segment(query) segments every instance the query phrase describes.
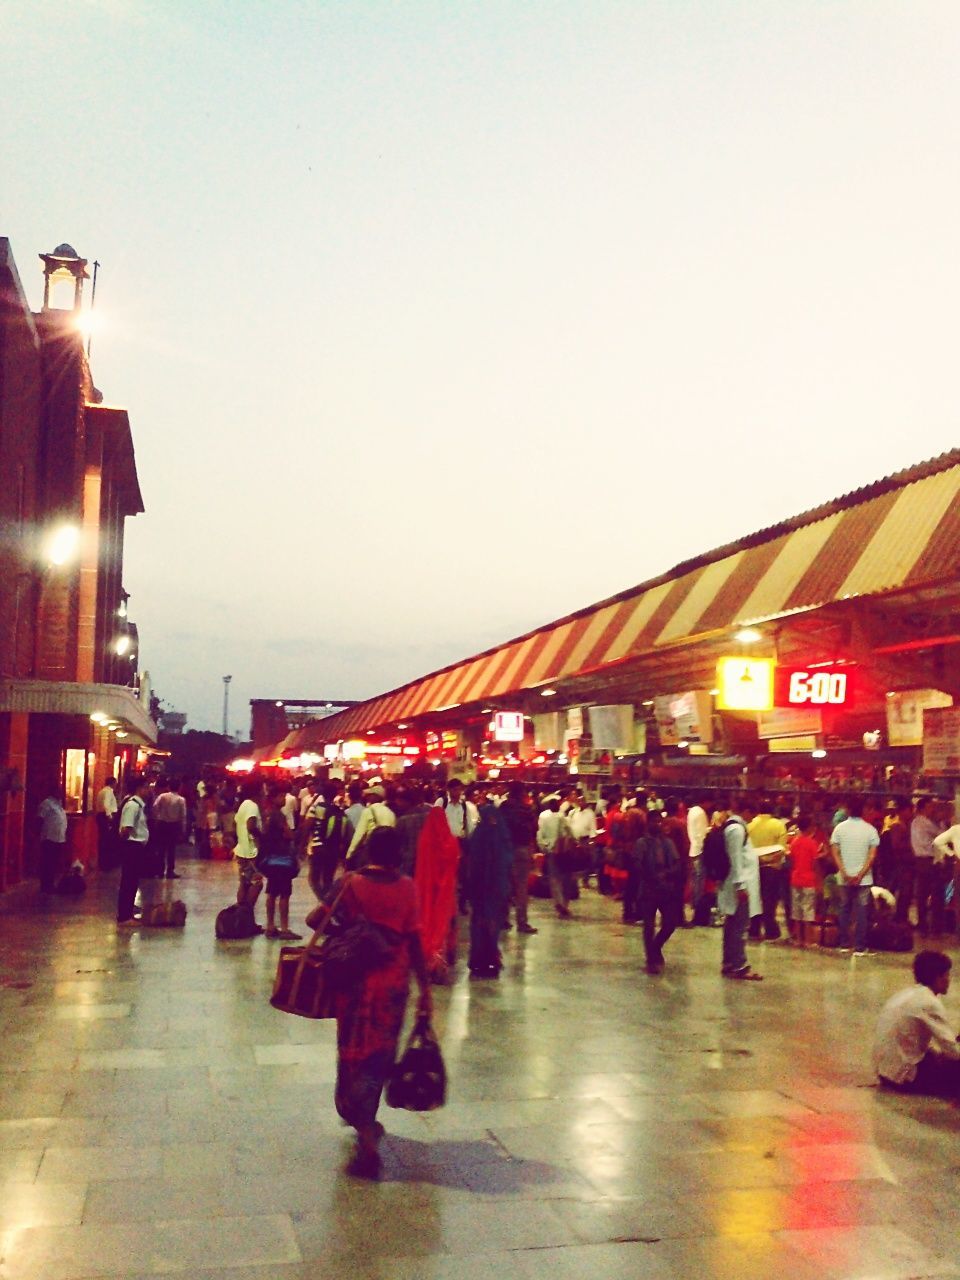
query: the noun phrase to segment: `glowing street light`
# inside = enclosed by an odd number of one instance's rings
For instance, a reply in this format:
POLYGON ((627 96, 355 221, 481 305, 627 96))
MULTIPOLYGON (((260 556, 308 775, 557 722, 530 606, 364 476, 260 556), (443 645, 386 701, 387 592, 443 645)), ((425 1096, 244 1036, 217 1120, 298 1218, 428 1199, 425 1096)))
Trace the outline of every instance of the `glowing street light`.
POLYGON ((79 545, 79 529, 73 525, 65 524, 56 528, 49 536, 46 547, 46 559, 51 566, 59 567, 65 564, 76 556, 79 545))

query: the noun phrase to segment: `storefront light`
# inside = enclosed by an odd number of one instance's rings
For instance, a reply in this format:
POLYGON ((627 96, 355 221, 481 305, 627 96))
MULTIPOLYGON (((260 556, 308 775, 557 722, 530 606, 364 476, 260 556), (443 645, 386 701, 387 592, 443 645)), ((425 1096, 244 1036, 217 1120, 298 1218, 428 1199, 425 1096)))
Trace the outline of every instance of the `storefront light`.
POLYGON ((763 639, 762 632, 752 627, 745 627, 740 629, 736 632, 734 637, 737 642, 743 644, 753 644, 758 642, 763 639))
POLYGON ((554 688, 547 688, 540 691, 540 696, 546 698, 556 696, 557 692, 554 688))
POLYGON ((125 656, 129 651, 131 643, 131 637, 128 635, 120 635, 115 642, 115 651, 118 656, 125 656))
POLYGON ((827 751, 822 748, 818 748, 811 751, 811 757, 815 759, 824 759, 827 755, 827 751))
POLYGON ((94 711, 90 716, 91 721, 97 724, 103 724, 107 722, 109 718, 106 714, 101 711, 94 711))

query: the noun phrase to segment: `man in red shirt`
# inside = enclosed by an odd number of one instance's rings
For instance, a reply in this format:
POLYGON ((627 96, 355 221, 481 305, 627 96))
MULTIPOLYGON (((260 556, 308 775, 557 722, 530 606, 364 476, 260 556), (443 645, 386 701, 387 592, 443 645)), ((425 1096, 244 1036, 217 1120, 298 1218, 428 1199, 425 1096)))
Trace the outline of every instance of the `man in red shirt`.
POLYGON ((791 888, 791 932, 796 943, 801 946, 814 941, 813 923, 816 919, 817 877, 816 872, 816 861, 822 850, 822 844, 815 839, 813 833, 813 822, 809 815, 802 814, 797 818, 798 833, 791 841, 789 847, 791 866, 790 878, 791 888))

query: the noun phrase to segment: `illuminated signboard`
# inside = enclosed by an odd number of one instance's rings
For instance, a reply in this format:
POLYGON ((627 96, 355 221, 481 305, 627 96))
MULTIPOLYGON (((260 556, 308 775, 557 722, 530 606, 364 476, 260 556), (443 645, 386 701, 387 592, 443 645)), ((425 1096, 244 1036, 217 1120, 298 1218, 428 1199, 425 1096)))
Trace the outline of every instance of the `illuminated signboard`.
POLYGON ((801 707, 818 708, 849 707, 853 700, 853 669, 850 665, 832 664, 809 667, 777 667, 774 679, 774 704, 779 707, 801 707))
POLYGON ((495 741, 502 742, 519 742, 523 740, 524 732, 524 717, 522 712, 499 711, 495 713, 493 722, 494 730, 493 736, 495 741))
POLYGON ((773 705, 773 681, 774 663, 772 659, 737 656, 720 658, 717 669, 718 705, 722 710, 756 711, 770 710, 773 705))

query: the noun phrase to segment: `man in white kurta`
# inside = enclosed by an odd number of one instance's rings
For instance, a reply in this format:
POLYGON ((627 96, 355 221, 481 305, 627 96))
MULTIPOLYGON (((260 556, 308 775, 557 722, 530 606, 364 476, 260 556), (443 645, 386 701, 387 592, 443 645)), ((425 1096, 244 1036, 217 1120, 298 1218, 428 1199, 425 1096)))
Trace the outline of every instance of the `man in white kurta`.
POLYGON ((730 864, 729 873, 718 891, 717 905, 724 918, 723 936, 722 975, 734 979, 760 981, 762 976, 753 971, 747 959, 746 942, 750 918, 761 913, 759 857, 750 842, 747 825, 754 812, 744 804, 742 817, 729 807, 729 801, 721 804, 725 845, 730 864))

